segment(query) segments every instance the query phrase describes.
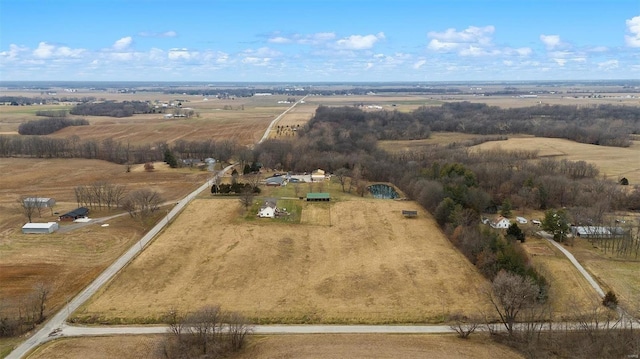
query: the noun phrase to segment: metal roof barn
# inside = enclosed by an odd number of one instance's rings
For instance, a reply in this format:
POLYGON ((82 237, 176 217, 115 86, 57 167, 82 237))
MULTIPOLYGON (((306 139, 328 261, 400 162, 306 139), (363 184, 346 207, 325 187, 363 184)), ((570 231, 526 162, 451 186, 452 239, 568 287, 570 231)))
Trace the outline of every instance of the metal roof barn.
POLYGON ((45 223, 29 223, 25 224, 22 228, 22 234, 49 234, 55 232, 59 227, 57 222, 49 222, 45 223))

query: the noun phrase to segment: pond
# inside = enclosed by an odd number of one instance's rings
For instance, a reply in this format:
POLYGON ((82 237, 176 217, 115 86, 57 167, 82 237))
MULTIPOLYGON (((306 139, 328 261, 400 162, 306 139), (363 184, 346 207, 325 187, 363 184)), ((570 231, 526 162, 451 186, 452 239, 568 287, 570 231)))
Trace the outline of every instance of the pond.
POLYGON ((394 188, 388 185, 384 184, 375 184, 368 187, 369 191, 370 191, 374 198, 383 199, 394 199, 399 197, 399 195, 394 188))

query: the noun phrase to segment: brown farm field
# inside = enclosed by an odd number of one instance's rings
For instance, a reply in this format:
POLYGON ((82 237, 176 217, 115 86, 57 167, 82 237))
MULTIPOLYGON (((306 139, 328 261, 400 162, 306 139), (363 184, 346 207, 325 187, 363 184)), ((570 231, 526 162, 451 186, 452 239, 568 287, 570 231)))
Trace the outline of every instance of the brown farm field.
MULTIPOLYGON (((26 221, 17 200, 22 195, 54 198, 57 202, 53 210, 43 209, 41 216, 36 214, 33 218, 35 222, 57 221, 57 216, 54 212, 64 213, 77 207, 74 192, 75 186, 92 184, 97 181, 126 185, 127 190, 147 188, 157 191, 168 201, 175 201, 183 197, 203 182, 206 174, 200 171, 182 170, 164 170, 160 164, 156 164, 158 170, 150 173, 133 169, 130 173, 126 173, 124 166, 97 160, 73 159, 27 159, 5 158, 0 160, 0 171, 2 175, 0 194, 0 284, 0 297, 5 305, 14 306, 21 302, 38 282, 51 284, 51 297, 47 307, 49 312, 54 311, 86 285, 142 235, 150 225, 135 221, 126 214, 108 221, 109 228, 93 224, 66 232, 60 231, 50 235, 22 234, 21 227, 26 221)), ((89 217, 110 216, 124 211, 91 210, 89 217)), ((73 225, 62 223, 62 228, 73 225)), ((165 213, 164 207, 158 214, 165 213)))
MULTIPOLYGON (((264 336, 258 335, 250 338, 247 347, 238 353, 229 357, 236 359, 266 359, 270 358, 325 359, 360 358, 387 359, 403 358, 474 359, 501 359, 524 358, 520 354, 502 345, 495 343, 482 334, 473 336, 468 340, 459 339, 452 335, 401 335, 379 334, 326 334, 322 335, 284 335, 264 336)), ((69 338, 57 340, 46 344, 27 357, 29 359, 94 359, 107 358, 136 359, 159 359, 164 357, 156 351, 163 339, 159 336, 132 336, 69 338)))
POLYGON ((601 299, 595 291, 578 271, 563 254, 544 239, 529 236, 523 246, 529 255, 533 266, 541 273, 545 276, 549 283, 549 296, 554 318, 561 320, 568 318, 574 318, 582 313, 587 313, 601 305, 601 299))
POLYGON ((437 227, 435 221, 413 202, 342 197, 331 204, 302 202, 302 218, 307 218, 305 211, 311 211, 309 223, 291 224, 264 219, 247 221, 237 212, 238 199, 197 199, 165 230, 163 234, 100 293, 73 315, 80 320, 120 322, 154 322, 172 308, 189 311, 207 304, 218 304, 226 309, 241 312, 257 323, 362 323, 439 322, 446 313, 462 312, 470 314, 488 310, 486 298, 481 293, 488 283, 451 244, 437 227), (422 214, 416 219, 405 219, 401 214, 401 209, 416 209, 422 214), (318 211, 317 205, 328 208, 318 211))
POLYGON ((566 159, 574 161, 585 161, 597 165, 601 174, 615 180, 625 176, 631 184, 640 184, 640 141, 632 141, 632 146, 625 148, 601 146, 579 143, 564 139, 532 137, 528 136, 511 137, 505 141, 490 141, 471 148, 481 150, 500 148, 506 150, 537 150, 540 157, 554 157, 560 159, 566 159))
POLYGON ((640 260, 634 258, 624 259, 613 256, 609 253, 605 254, 602 250, 594 247, 588 240, 582 239, 576 239, 573 247, 567 247, 599 283, 605 291, 611 290, 615 293, 619 300, 621 305, 630 313, 636 317, 640 316, 640 271, 640 260))

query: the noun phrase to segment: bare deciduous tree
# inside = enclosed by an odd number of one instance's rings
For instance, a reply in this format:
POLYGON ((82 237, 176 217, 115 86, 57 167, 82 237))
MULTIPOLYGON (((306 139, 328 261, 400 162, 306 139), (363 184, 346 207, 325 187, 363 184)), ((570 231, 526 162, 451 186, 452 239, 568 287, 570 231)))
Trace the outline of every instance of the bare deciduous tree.
POLYGON ((464 315, 460 314, 455 314, 450 318, 452 322, 449 327, 454 330, 457 334, 459 338, 466 339, 478 328, 481 322, 480 318, 472 317, 468 317, 464 315))
POLYGON ((17 200, 24 214, 27 218, 29 223, 33 222, 32 221, 33 215, 34 215, 36 211, 39 211, 39 203, 35 200, 27 200, 31 198, 35 198, 37 197, 29 196, 22 196, 17 200))
POLYGON ((488 293, 489 299, 500 318, 500 322, 502 323, 509 334, 513 333, 515 323, 520 312, 535 305, 540 289, 531 278, 522 276, 504 271, 500 271, 492 282, 491 289, 488 293))
POLYGON ((140 189, 131 192, 122 200, 122 207, 129 213, 132 218, 137 218, 143 222, 154 212, 158 209, 163 200, 162 199, 158 192, 147 189, 140 189))

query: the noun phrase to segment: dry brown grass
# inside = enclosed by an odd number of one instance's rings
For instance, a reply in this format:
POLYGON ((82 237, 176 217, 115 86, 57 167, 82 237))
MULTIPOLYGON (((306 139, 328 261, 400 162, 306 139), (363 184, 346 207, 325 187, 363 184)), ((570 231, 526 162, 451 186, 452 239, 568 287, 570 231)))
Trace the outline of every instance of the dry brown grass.
MULTIPOLYGON (((446 239, 430 216, 410 220, 402 218, 401 209, 420 209, 414 202, 355 199, 330 203, 330 224, 289 224, 270 221, 246 221, 237 216, 235 209, 239 205, 237 199, 202 199, 194 201, 149 248, 128 266, 107 288, 77 313, 77 317, 123 318, 127 321, 142 321, 160 317, 170 309, 192 310, 207 304, 219 304, 226 309, 241 312, 259 322, 321 322, 370 323, 440 321, 443 311, 473 313, 487 309, 485 298, 480 293, 487 282, 446 239)), ((303 215, 307 208, 315 208, 316 203, 303 203, 303 215)))
POLYGON ((27 358, 32 359, 98 359, 109 358, 132 359, 158 359, 163 357, 157 350, 164 336, 160 335, 137 335, 135 336, 118 336, 96 337, 72 338, 65 338, 50 342, 37 348, 34 352, 30 354, 27 358))
POLYGON ((640 141, 633 141, 632 146, 625 148, 601 146, 585 144, 563 139, 528 137, 510 137, 507 141, 500 141, 488 142, 472 147, 480 150, 498 148, 506 150, 538 150, 541 157, 553 157, 575 161, 582 160, 594 164, 599 168, 601 173, 615 180, 622 177, 626 177, 632 185, 640 183, 640 141))
POLYGON ((579 314, 588 312, 600 304, 600 299, 598 295, 595 291, 564 255, 544 239, 529 237, 523 246, 530 256, 532 263, 546 278, 550 285, 550 294, 549 292, 550 303, 554 313, 554 318, 572 318, 579 314))
MULTIPOLYGON (((94 224, 66 233, 56 233, 48 235, 23 235, 20 229, 26 221, 17 202, 19 195, 34 195, 53 198, 58 202, 53 210, 63 213, 77 207, 73 187, 80 185, 89 185, 96 181, 103 180, 115 184, 125 184, 129 190, 145 187, 160 192, 167 201, 178 200, 202 183, 206 175, 199 171, 181 170, 177 171, 139 172, 126 173, 124 166, 96 160, 72 159, 12 159, 0 159, 0 172, 2 176, 2 185, 0 189, 0 284, 0 298, 11 304, 21 302, 37 282, 51 283, 53 290, 51 300, 48 304, 49 310, 55 310, 87 284, 141 236, 145 228, 139 223, 125 216, 110 221, 107 229, 94 224)), ((42 217, 34 216, 34 222, 56 221, 58 216, 43 208, 42 217)), ((90 217, 111 215, 122 212, 91 211, 90 217)))
MULTIPOLYGON (((505 346, 493 342, 484 335, 476 335, 467 340, 461 340, 452 335, 402 335, 380 334, 326 334, 324 335, 292 335, 256 336, 251 338, 247 347, 232 357, 238 359, 295 358, 300 359, 309 358, 320 359, 365 358, 387 359, 406 358, 433 358, 446 359, 450 358, 499 359, 523 358, 520 354, 505 346)), ((67 338, 48 343, 30 355, 27 359, 75 359, 120 358, 124 359, 145 358, 151 359, 162 358, 155 350, 162 341, 162 336, 119 336, 113 337, 67 338)))
POLYGON ((615 293, 619 300, 621 305, 628 311, 637 317, 640 316, 640 260, 632 259, 623 259, 613 256, 609 253, 605 254, 602 250, 594 247, 588 240, 580 239, 576 239, 574 247, 567 247, 576 257, 580 262, 602 286, 604 291, 611 290, 615 293))
POLYGON ((391 153, 408 152, 419 152, 424 150, 424 149, 434 145, 445 145, 458 142, 459 143, 482 137, 480 135, 450 132, 433 132, 428 139, 412 140, 388 140, 378 141, 378 146, 382 149, 391 153))

